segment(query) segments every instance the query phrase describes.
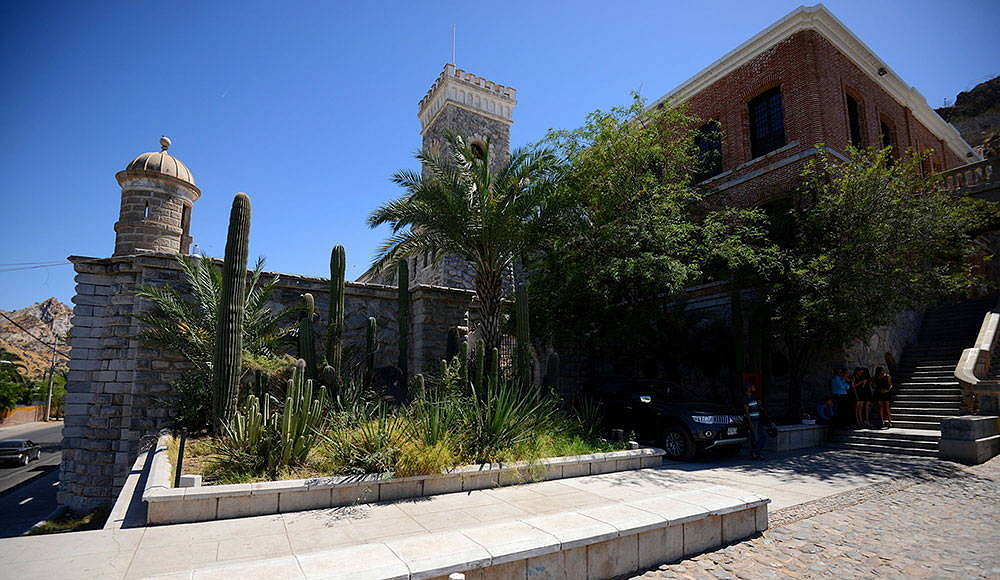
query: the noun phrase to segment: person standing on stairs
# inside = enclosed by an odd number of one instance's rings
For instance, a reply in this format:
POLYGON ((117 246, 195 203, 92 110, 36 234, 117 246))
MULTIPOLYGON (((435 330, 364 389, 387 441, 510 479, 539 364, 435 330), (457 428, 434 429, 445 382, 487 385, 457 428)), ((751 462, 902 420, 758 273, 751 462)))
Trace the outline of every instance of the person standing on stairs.
POLYGON ((875 399, 878 406, 882 429, 887 429, 892 427, 892 418, 890 404, 894 387, 891 375, 881 366, 876 368, 873 382, 875 399))
POLYGON ((870 375, 867 369, 862 367, 857 367, 852 376, 852 389, 855 399, 855 415, 856 423, 859 427, 866 428, 871 427, 869 417, 873 395, 870 375))

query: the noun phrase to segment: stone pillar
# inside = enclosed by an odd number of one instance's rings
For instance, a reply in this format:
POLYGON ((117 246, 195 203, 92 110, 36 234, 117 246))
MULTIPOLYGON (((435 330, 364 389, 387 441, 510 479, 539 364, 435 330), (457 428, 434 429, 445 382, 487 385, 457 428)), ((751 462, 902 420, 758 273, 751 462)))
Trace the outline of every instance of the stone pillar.
POLYGON ((972 465, 984 463, 1000 453, 1000 416, 970 416, 945 418, 941 424, 942 433, 939 445, 939 455, 941 459, 950 460, 972 465))

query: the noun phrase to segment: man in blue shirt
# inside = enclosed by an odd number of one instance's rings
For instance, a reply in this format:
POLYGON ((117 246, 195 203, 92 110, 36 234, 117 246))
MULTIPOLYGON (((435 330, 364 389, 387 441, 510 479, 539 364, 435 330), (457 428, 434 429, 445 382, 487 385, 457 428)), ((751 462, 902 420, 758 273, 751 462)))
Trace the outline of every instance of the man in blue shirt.
POLYGON ((836 417, 836 410, 835 410, 833 398, 832 397, 824 400, 817 405, 817 423, 821 425, 829 425, 833 423, 836 417))
MULTIPOLYGON (((834 400, 835 408, 835 416, 842 418, 851 416, 850 414, 844 411, 848 409, 850 390, 850 384, 848 380, 848 370, 845 368, 839 368, 831 381, 831 393, 834 400)), ((845 420, 839 419, 840 423, 845 420)))

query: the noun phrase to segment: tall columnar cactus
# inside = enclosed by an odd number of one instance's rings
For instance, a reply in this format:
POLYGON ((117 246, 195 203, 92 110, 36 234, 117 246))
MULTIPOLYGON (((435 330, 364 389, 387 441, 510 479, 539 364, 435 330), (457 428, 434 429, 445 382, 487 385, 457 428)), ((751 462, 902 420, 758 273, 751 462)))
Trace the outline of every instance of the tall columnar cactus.
POLYGON ((305 362, 305 376, 309 379, 316 379, 318 376, 313 322, 315 314, 315 303, 313 295, 309 293, 302 294, 303 304, 303 311, 299 323, 299 350, 300 356, 305 362))
POLYGON ((489 359, 489 375, 488 379, 495 384, 499 382, 500 378, 500 356, 499 349, 493 346, 489 359))
POLYGON ((232 416, 236 409, 242 361, 243 323, 246 299, 247 265, 251 210, 250 198, 244 193, 238 193, 234 198, 231 209, 223 269, 222 287, 217 318, 216 345, 214 364, 213 420, 217 432, 221 432, 223 426, 232 416))
POLYGON ((463 340, 460 345, 458 357, 459 363, 459 371, 461 382, 463 387, 467 387, 469 383, 469 347, 468 340, 463 340))
POLYGON ((411 299, 409 289, 409 272, 406 260, 399 260, 397 267, 398 305, 398 361, 397 365, 401 373, 402 384, 408 384, 409 335, 410 331, 411 299))
POLYGON ((371 385, 374 379, 375 365, 375 359, 377 347, 377 321, 375 317, 369 317, 366 332, 365 369, 365 381, 367 385, 371 385))
POLYGON ((327 364, 332 368, 334 381, 339 381, 343 371, 342 367, 345 307, 344 293, 345 283, 346 255, 343 246, 337 245, 331 250, 330 267, 329 302, 327 324, 327 341, 326 356, 327 364))
POLYGON ((522 384, 527 385, 533 383, 533 360, 531 339, 528 297, 526 289, 523 285, 519 285, 515 292, 516 357, 516 373, 522 384))
POLYGON ((476 387, 481 387, 483 384, 485 369, 485 350, 483 341, 479 340, 476 344, 474 351, 474 360, 472 364, 471 382, 476 387))

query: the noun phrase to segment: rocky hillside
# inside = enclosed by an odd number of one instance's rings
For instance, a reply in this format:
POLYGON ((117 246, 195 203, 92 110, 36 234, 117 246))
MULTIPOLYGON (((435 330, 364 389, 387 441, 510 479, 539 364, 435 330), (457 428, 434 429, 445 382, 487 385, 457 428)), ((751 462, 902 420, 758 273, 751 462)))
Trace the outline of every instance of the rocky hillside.
MULTIPOLYGON (((18 325, 0 316, 0 347, 20 357, 24 362, 26 378, 34 380, 43 378, 47 372, 51 359, 51 352, 47 347, 31 337, 28 333, 50 344, 58 338, 58 349, 68 355, 69 347, 65 344, 71 325, 72 309, 53 297, 25 308, 12 311, 0 311, 18 325)), ((57 355, 56 364, 58 369, 65 370, 67 359, 57 355)))
POLYGON ((970 145, 974 147, 981 146, 991 134, 1000 134, 1000 76, 979 84, 971 90, 959 93, 953 106, 940 108, 936 110, 944 119, 954 125, 970 145))

